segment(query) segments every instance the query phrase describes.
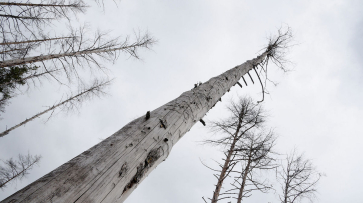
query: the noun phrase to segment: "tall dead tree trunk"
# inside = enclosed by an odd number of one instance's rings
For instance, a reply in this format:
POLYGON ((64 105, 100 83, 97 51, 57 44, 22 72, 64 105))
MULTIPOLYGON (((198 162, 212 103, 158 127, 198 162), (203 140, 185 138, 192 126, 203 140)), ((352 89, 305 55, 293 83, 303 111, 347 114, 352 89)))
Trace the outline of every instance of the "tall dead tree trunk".
POLYGON ((182 93, 179 97, 139 118, 132 121, 115 133, 100 143, 91 148, 19 191, 1 202, 5 203, 26 202, 28 203, 51 202, 123 202, 140 183, 159 164, 167 158, 172 148, 181 137, 190 130, 192 126, 200 120, 220 99, 229 89, 237 83, 242 76, 266 60, 275 50, 269 46, 264 53, 257 57, 231 69, 220 75, 211 79, 189 91, 182 93))
POLYGON ((160 163, 167 158, 172 148, 176 143, 195 123, 199 121, 226 92, 239 81, 241 77, 266 58, 267 52, 258 57, 232 69, 212 79, 189 91, 185 92, 178 98, 158 108, 150 113, 150 118, 141 117, 129 123, 116 133, 33 183, 4 200, 3 202, 46 202, 50 201, 57 202, 123 202, 143 179, 160 163))

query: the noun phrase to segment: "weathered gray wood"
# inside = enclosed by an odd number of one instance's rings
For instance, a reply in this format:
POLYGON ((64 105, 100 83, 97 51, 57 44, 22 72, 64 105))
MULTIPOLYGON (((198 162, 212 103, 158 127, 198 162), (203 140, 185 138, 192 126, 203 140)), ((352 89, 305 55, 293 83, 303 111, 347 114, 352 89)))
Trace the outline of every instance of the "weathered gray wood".
POLYGON ((26 202, 38 203, 43 202, 82 202, 86 203, 95 202, 123 202, 148 174, 160 163, 167 158, 172 148, 182 136, 212 108, 228 90, 238 82, 241 77, 266 58, 266 52, 258 57, 233 68, 218 76, 182 94, 177 98, 151 112, 146 120, 146 115, 131 122, 108 138, 36 181, 1 202, 3 203, 26 202))

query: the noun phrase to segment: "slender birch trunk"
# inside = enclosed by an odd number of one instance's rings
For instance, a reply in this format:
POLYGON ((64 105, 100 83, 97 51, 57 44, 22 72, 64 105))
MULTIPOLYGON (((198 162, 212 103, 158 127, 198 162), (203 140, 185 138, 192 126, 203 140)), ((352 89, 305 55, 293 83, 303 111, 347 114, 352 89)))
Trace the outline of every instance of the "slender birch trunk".
POLYGON ((56 18, 42 18, 38 17, 26 16, 20 16, 12 15, 0 14, 0 17, 7 18, 20 19, 35 20, 53 20, 56 18))
POLYGON ((237 66, 189 91, 182 93, 179 97, 143 116, 134 120, 103 141, 64 164, 1 202, 3 203, 28 202, 28 203, 49 202, 123 202, 140 183, 159 164, 167 158, 172 148, 180 138, 191 129, 191 127, 201 119, 229 89, 237 83, 241 77, 264 60, 269 52, 267 51, 254 59, 237 66))
POLYGON ((8 49, 10 50, 5 50, 0 52, 0 54, 5 54, 11 52, 21 51, 25 49, 8 49))
POLYGON ((56 104, 41 112, 36 114, 30 118, 26 119, 20 123, 0 133, 0 137, 2 137, 8 134, 13 130, 14 130, 19 127, 24 125, 29 122, 49 112, 53 112, 54 110, 67 104, 73 102, 77 103, 82 101, 82 97, 86 97, 91 94, 96 94, 96 92, 100 91, 102 87, 109 85, 111 81, 107 81, 103 82, 94 84, 91 88, 85 89, 81 91, 77 94, 73 96, 68 97, 67 99, 56 104))
POLYGON ((287 198, 288 200, 288 195, 289 181, 290 183, 289 179, 289 175, 288 173, 285 186, 284 195, 284 199, 283 203, 288 203, 287 198))
POLYGON ((241 127, 242 119, 239 119, 239 122, 237 127, 236 132, 234 135, 234 138, 229 150, 223 167, 219 176, 217 184, 213 194, 212 203, 216 203, 218 201, 221 188, 223 184, 224 179, 226 178, 228 167, 230 166, 231 158, 235 148, 237 141, 239 140, 238 135, 241 127))
MULTIPOLYGON (((79 6, 80 3, 76 4, 40 4, 28 3, 24 3, 8 2, 0 2, 0 5, 9 6, 19 6, 36 7, 72 7, 79 6)), ((81 7, 87 7, 83 5, 82 5, 81 7)))
MULTIPOLYGON (((287 165, 286 176, 285 185, 283 186, 286 186, 282 189, 284 189, 283 193, 284 197, 283 203, 288 203, 288 190, 290 183, 290 162, 288 161, 287 165)), ((289 160, 288 158, 287 160, 289 160)))
POLYGON ((251 155, 252 151, 250 151, 248 162, 246 166, 245 171, 242 178, 242 182, 239 193, 237 201, 237 203, 241 203, 243 195, 244 190, 246 183, 247 176, 249 172, 250 168, 252 153, 251 155))
POLYGON ((4 61, 0 61, 0 68, 13 66, 25 64, 32 63, 49 60, 59 58, 69 57, 73 57, 82 55, 93 54, 108 52, 114 52, 120 50, 127 50, 131 48, 137 47, 141 47, 150 43, 149 41, 145 41, 145 42, 134 44, 127 46, 123 46, 115 48, 98 48, 82 50, 81 51, 69 52, 58 54, 43 55, 31 57, 28 57, 20 59, 8 60, 4 61))
POLYGON ((2 162, 0 166, 1 167, 0 180, 0 189, 4 189, 10 182, 16 180, 16 179, 20 179, 26 176, 35 164, 38 164, 41 158, 41 156, 33 156, 29 154, 24 156, 24 155, 19 154, 19 159, 15 161, 12 159, 7 160, 2 162))
POLYGON ((230 163, 231 157, 234 150, 235 144, 237 140, 235 138, 228 152, 224 165, 220 174, 218 180, 215 191, 214 190, 212 201, 210 202, 215 203, 219 200, 218 196, 219 198, 220 191, 223 184, 223 182, 226 177, 226 173, 228 169, 228 167, 230 163))
POLYGON ((73 37, 60 37, 58 38, 49 38, 34 40, 21 41, 9 42, 0 43, 0 45, 6 45, 21 44, 27 43, 42 42, 56 40, 62 39, 75 38, 73 37))

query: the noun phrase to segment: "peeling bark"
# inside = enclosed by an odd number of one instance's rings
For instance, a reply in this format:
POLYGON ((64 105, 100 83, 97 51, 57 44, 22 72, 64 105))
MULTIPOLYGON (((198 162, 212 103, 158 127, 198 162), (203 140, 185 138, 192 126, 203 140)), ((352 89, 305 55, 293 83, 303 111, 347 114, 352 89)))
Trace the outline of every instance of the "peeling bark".
MULTIPOLYGON (((145 163, 140 163, 140 164, 137 168, 137 172, 131 180, 125 187, 123 191, 123 193, 124 193, 129 189, 133 187, 140 182, 140 181, 148 170, 148 169, 152 167, 156 161, 160 158, 161 154, 160 155, 161 147, 158 148, 150 151, 147 157, 144 162, 145 163)), ((166 137, 164 140, 164 142, 166 138, 167 139, 166 137)))

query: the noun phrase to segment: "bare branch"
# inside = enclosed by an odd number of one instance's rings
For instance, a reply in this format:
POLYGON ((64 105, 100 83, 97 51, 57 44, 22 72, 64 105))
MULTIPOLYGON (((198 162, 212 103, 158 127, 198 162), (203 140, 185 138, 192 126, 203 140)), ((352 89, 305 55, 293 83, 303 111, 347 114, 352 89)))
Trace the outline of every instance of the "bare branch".
POLYGON ((49 25, 53 20, 57 20, 63 18, 70 20, 70 13, 73 13, 75 15, 78 13, 84 13, 88 6, 81 0, 41 0, 41 2, 37 4, 31 3, 29 1, 19 2, 0 2, 0 28, 3 32, 2 33, 2 41, 13 41, 12 39, 20 37, 27 38, 27 34, 30 34, 30 36, 36 36, 38 31, 42 31, 42 29, 45 25, 49 25))
POLYGON ((282 188, 282 192, 279 196, 281 203, 296 203, 300 202, 304 199, 310 200, 311 202, 315 199, 317 190, 316 186, 323 174, 317 171, 309 159, 304 159, 303 154, 298 154, 295 149, 294 151, 290 153, 282 164, 282 166, 277 173, 278 179, 282 188))
POLYGON ((260 84, 262 88, 262 98, 261 103, 264 99, 264 94, 267 93, 267 81, 269 81, 276 85, 276 84, 268 78, 268 65, 270 61, 274 64, 281 70, 285 72, 289 70, 287 66, 291 62, 287 58, 287 54, 293 45, 291 44, 293 37, 293 35, 290 27, 285 27, 287 28, 282 28, 278 29, 277 35, 270 37, 268 45, 263 49, 265 57, 261 62, 257 64, 253 64, 255 72, 258 77, 260 84), (259 73, 256 69, 260 66, 261 70, 259 73), (263 84, 261 77, 264 81, 263 84))
POLYGON ((26 156, 19 154, 18 159, 19 160, 13 160, 12 158, 5 161, 2 161, 4 165, 0 165, 0 189, 4 189, 10 182, 13 182, 17 180, 20 180, 26 176, 35 164, 39 164, 39 162, 41 158, 41 156, 35 155, 37 156, 33 156, 28 153, 26 156))
MULTIPOLYGON (((75 37, 66 38, 60 41, 61 50, 57 53, 51 53, 47 55, 43 55, 3 61, 0 62, 0 67, 8 67, 25 64, 30 64, 50 60, 60 61, 72 68, 75 63, 80 65, 84 62, 95 65, 101 69, 101 66, 96 59, 95 56, 97 56, 101 59, 113 61, 117 58, 120 51, 127 53, 131 56, 139 59, 138 50, 141 48, 150 48, 156 41, 147 34, 141 35, 136 35, 136 41, 130 44, 127 37, 122 43, 116 38, 109 40, 105 40, 108 38, 106 33, 97 32, 93 40, 88 39, 84 39, 85 32, 84 27, 82 27, 71 35, 75 37)), ((66 69, 65 69, 65 71, 71 71, 66 69)))
POLYGON ((11 131, 39 117, 44 114, 49 113, 47 112, 52 112, 49 118, 48 119, 53 115, 53 113, 56 109, 60 109, 60 111, 64 111, 67 112, 78 109, 84 100, 90 99, 94 97, 98 97, 105 93, 102 89, 111 83, 111 80, 105 81, 101 81, 95 80, 92 86, 88 88, 81 88, 76 95, 72 95, 68 96, 65 100, 59 102, 51 106, 47 109, 35 115, 28 119, 26 119, 22 122, 0 133, 0 137, 2 137, 6 135, 11 131))
POLYGON ((218 181, 215 188, 211 202, 214 203, 221 199, 228 198, 222 196, 235 194, 239 196, 236 199, 240 202, 243 197, 247 197, 251 191, 256 190, 264 192, 268 191, 272 187, 265 182, 267 181, 259 182, 257 178, 252 178, 253 171, 258 170, 267 170, 275 168, 273 164, 274 159, 270 156, 272 147, 275 139, 271 130, 267 134, 263 132, 263 124, 265 120, 265 116, 262 109, 259 105, 253 103, 251 99, 247 98, 239 98, 238 102, 232 102, 227 108, 230 113, 230 117, 217 121, 211 121, 211 127, 212 132, 221 132, 224 134, 219 138, 204 141, 207 143, 224 147, 222 148, 229 149, 224 152, 226 157, 223 165, 219 165, 221 169, 217 170, 207 166, 210 169, 219 173, 216 177, 218 181), (239 186, 235 185, 235 186, 239 193, 230 193, 231 189, 221 194, 221 190, 224 180, 232 173, 240 174, 234 182, 239 184, 239 186), (247 165, 242 171, 234 170, 237 163, 246 163, 247 165), (246 189, 248 183, 252 183, 253 189, 246 189), (242 179, 242 183, 238 183, 238 178, 242 179))

